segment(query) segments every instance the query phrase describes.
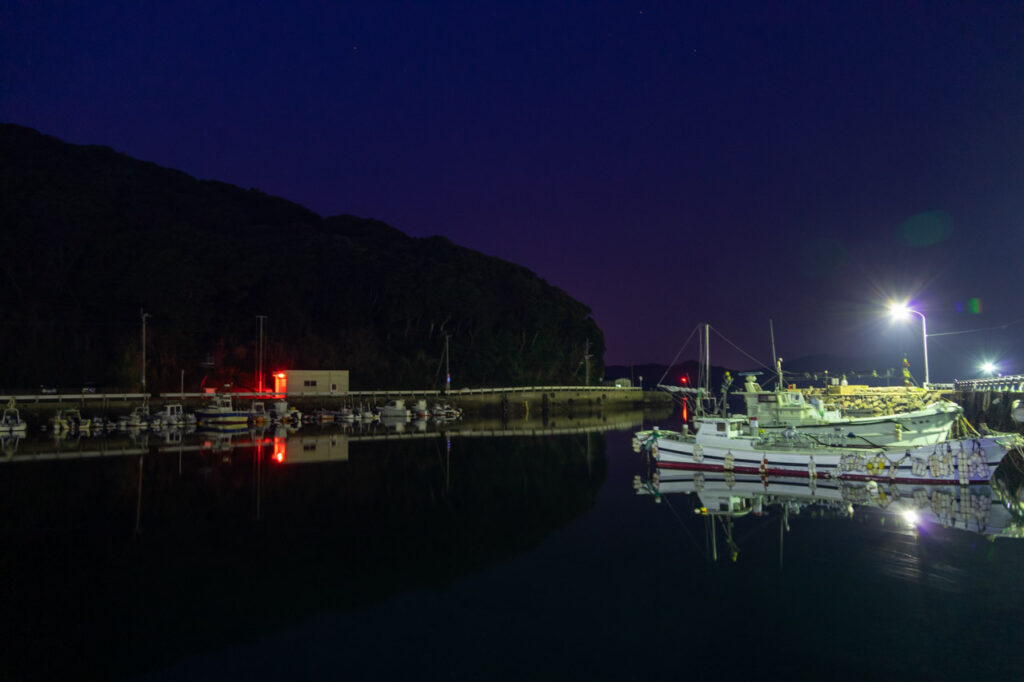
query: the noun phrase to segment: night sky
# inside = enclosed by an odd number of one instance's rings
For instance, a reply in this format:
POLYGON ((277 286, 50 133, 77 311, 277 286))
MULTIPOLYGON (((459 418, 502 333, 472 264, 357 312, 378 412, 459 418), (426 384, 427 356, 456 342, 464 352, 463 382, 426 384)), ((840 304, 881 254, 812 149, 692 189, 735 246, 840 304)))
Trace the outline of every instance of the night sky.
MULTIPOLYGON (((590 306, 607 339, 606 363, 670 362, 696 323, 706 321, 758 360, 770 361, 769 319, 773 320, 779 354, 786 358, 828 353, 896 367, 907 352, 915 375, 923 380, 920 320, 891 324, 883 309, 889 297, 911 298, 927 317, 929 333, 970 332, 929 338, 932 381, 975 376, 981 359, 999 360, 1004 372, 1024 372, 1024 3, 762 2, 736 3, 484 2, 174 2, 4 2, 0 7, 0 120, 29 126, 73 143, 106 145, 140 159, 288 198, 325 216, 343 213, 380 219, 413 236, 443 235, 462 245, 521 264, 590 306)), ((721 339, 712 340, 712 361, 751 365, 721 339)))

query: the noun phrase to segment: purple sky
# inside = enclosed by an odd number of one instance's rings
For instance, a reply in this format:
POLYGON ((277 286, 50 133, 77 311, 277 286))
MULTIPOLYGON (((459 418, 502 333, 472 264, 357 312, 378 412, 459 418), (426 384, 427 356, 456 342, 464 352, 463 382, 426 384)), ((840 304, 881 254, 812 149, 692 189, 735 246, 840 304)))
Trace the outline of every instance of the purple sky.
MULTIPOLYGON (((760 2, 737 3, 481 2, 174 2, 6 2, 0 9, 0 120, 26 125, 76 144, 105 144, 139 159, 282 196, 324 215, 344 213, 380 219, 413 236, 442 234, 455 242, 526 266, 591 307, 606 336, 608 363, 669 362, 697 322, 707 321, 759 360, 769 358, 768 319, 773 319, 782 357, 821 353, 881 356, 896 367, 905 351, 922 379, 920 323, 890 324, 880 313, 887 296, 915 297, 933 333, 1010 326, 1005 329, 929 339, 932 380, 975 375, 978 359, 1001 359, 1005 371, 1024 372, 1021 260, 1024 242, 1024 3, 760 2), (980 298, 982 314, 957 312, 957 304, 980 298)), ((737 361, 727 344, 714 342, 713 360, 737 361)))

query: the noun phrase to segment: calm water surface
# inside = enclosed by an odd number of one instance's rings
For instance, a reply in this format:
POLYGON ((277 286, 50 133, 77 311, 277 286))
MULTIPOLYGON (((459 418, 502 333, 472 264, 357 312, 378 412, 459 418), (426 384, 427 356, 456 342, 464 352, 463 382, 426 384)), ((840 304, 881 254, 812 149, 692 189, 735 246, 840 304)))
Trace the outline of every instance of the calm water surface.
MULTIPOLYGON (((546 435, 428 435, 411 439, 349 440, 339 433, 305 429, 282 442, 233 447, 214 436, 187 436, 179 448, 120 444, 121 452, 87 459, 68 455, 95 443, 61 444, 62 459, 45 460, 46 444, 24 442, 0 467, 3 679, 612 679, 738 679, 754 675, 776 679, 1024 679, 1024 540, 923 524, 916 530, 877 503, 853 510, 766 507, 730 522, 694 513, 704 502, 661 481, 661 496, 649 495, 652 471, 629 446, 633 427, 611 430, 599 419, 591 432, 546 435)), ((1005 462, 997 485, 963 499, 997 507, 1001 527, 1015 533, 1018 516, 1005 510, 1004 500, 1019 501, 1020 474, 1005 462)))

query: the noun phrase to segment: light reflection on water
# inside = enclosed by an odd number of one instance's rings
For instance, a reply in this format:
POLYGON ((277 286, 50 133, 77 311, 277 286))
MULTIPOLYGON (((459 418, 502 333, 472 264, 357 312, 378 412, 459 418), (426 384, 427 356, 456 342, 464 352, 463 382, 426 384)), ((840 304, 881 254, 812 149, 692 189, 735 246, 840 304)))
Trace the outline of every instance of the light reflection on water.
POLYGON ((410 678, 487 679, 555 678, 666 679, 694 675, 716 680, 769 671, 796 679, 815 679, 827 670, 881 676, 1012 679, 1024 675, 1020 659, 1024 541, 947 528, 912 531, 883 509, 864 508, 847 517, 791 508, 784 520, 776 511, 735 519, 732 539, 739 551, 734 563, 718 525, 718 561, 711 560, 708 518, 694 513, 694 494, 665 493, 661 504, 637 492, 633 479, 649 472, 628 444, 633 427, 608 431, 618 419, 556 423, 562 434, 533 435, 530 423, 513 434, 500 423, 464 424, 460 433, 361 439, 331 428, 286 435, 287 456, 276 463, 274 434, 186 435, 179 444, 115 438, 104 451, 91 439, 49 450, 56 462, 26 440, 0 468, 3 519, 0 553, 5 581, 0 609, 12 655, 4 659, 4 678, 132 677, 150 672, 154 679, 410 678), (984 661, 961 654, 966 649, 987 652, 984 661), (53 641, 62 641, 62 655, 52 655, 53 641), (741 643, 751 655, 735 656, 741 643))

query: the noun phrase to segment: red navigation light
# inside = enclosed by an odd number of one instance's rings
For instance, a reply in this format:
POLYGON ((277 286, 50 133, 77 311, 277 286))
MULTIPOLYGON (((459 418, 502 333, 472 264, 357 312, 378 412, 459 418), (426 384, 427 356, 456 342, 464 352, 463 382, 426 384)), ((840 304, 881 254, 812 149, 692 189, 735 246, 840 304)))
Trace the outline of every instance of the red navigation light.
POLYGON ((683 384, 687 384, 688 382, 688 377, 684 375, 685 376, 680 377, 680 382, 683 384))
POLYGON ((283 463, 285 456, 283 451, 278 451, 274 453, 273 458, 277 463, 283 463))

